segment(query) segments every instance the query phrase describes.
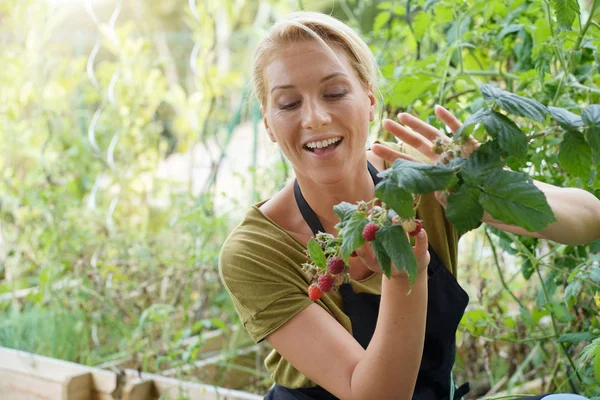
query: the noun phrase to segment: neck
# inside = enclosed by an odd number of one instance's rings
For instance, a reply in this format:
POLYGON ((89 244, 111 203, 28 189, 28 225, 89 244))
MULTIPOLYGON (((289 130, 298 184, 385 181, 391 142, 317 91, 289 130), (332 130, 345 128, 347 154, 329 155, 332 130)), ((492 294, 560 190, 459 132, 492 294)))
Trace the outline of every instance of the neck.
POLYGON ((344 201, 353 204, 359 201, 370 201, 375 196, 373 180, 368 170, 367 165, 366 158, 363 158, 358 167, 359 174, 345 174, 348 176, 340 181, 329 183, 324 183, 316 181, 305 175, 296 174, 297 178, 302 194, 307 202, 310 206, 325 229, 329 231, 339 220, 332 207, 344 201))

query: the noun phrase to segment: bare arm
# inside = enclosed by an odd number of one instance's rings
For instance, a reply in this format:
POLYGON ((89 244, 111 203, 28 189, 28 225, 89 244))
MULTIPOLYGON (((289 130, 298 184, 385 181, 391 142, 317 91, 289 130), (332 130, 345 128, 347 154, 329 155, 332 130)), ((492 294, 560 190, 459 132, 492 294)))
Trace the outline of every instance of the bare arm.
POLYGON ((537 181, 533 183, 544 193, 557 221, 538 232, 530 232, 520 227, 506 224, 493 218, 485 213, 482 221, 502 230, 517 234, 542 238, 569 245, 585 244, 600 238, 600 201, 592 194, 584 190, 576 188, 562 188, 537 181))
MULTIPOLYGON (((592 194, 581 189, 558 187, 538 181, 533 182, 544 193, 557 221, 538 232, 530 232, 517 226, 506 224, 493 218, 485 212, 482 221, 502 230, 521 235, 543 238, 565 244, 572 245, 589 243, 600 238, 600 201, 592 194)), ((433 141, 438 138, 449 139, 434 127, 408 114, 400 114, 398 120, 410 128, 410 130, 399 124, 390 120, 384 121, 384 127, 391 133, 435 162, 439 156, 432 151, 433 141)), ((372 151, 378 156, 392 163, 397 158, 412 159, 382 145, 374 145, 372 151)), ((436 114, 452 131, 456 131, 460 128, 461 124, 451 113, 442 107, 436 107, 436 114)), ((463 148, 463 152, 467 155, 478 147, 478 143, 471 137, 463 148)), ((438 194, 437 199, 445 206, 445 202, 438 194)))
MULTIPOLYGON (((288 361, 303 374, 339 398, 345 400, 358 400, 374 398, 389 399, 411 399, 413 393, 423 351, 427 304, 427 272, 420 272, 410 294, 408 281, 404 276, 382 277, 381 303, 375 332, 366 350, 331 316, 317 304, 311 304, 276 331, 267 337, 268 342, 288 361)), ((415 249, 421 271, 429 262, 426 234, 416 242, 415 249)))

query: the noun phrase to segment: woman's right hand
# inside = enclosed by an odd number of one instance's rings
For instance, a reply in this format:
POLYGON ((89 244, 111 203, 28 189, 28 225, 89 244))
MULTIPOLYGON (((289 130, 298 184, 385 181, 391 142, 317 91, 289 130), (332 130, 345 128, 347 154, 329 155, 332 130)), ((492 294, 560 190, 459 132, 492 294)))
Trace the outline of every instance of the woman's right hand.
MULTIPOLYGON (((428 251, 428 240, 426 231, 423 228, 420 233, 415 236, 415 244, 412 248, 417 260, 418 274, 427 269, 427 267, 430 261, 430 255, 428 251)), ((371 271, 378 272, 383 272, 377 260, 375 253, 370 244, 368 242, 356 250, 356 252, 362 261, 371 271)), ((391 274, 391 279, 407 279, 407 274, 401 270, 392 265, 391 274)))

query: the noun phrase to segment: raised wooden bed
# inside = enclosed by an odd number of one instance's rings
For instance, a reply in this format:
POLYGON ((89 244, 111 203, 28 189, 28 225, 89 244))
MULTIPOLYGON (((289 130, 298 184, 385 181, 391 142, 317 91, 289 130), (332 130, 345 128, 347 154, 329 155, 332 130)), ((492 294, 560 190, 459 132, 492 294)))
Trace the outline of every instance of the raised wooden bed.
POLYGON ((262 396, 245 392, 147 374, 140 374, 136 371, 128 370, 118 374, 114 372, 41 356, 30 353, 0 347, 0 399, 13 400, 81 400, 85 399, 100 400, 134 400, 159 399, 216 400, 260 400, 262 396))

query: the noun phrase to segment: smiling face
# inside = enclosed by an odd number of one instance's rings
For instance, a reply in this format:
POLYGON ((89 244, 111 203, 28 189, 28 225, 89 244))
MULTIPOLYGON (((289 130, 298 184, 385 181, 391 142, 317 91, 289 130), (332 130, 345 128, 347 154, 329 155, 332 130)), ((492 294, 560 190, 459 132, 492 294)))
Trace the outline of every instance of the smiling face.
POLYGON ((266 89, 266 103, 262 108, 265 125, 272 141, 277 142, 287 159, 292 163, 297 176, 304 176, 316 182, 335 183, 356 172, 355 168, 366 165, 365 147, 368 131, 369 122, 373 120, 375 109, 374 93, 363 84, 343 51, 334 50, 338 57, 334 57, 323 45, 311 40, 288 44, 277 52, 263 71, 266 89))

